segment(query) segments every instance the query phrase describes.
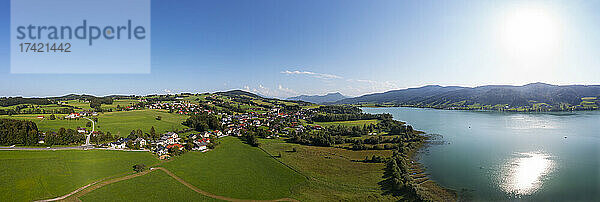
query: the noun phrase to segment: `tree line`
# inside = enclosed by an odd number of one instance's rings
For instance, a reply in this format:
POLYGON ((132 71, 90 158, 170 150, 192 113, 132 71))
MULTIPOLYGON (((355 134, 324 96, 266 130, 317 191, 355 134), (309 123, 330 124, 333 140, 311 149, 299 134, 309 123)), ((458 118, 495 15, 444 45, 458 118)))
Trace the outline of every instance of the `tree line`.
POLYGON ((53 104, 54 102, 48 99, 44 98, 32 98, 14 97, 1 97, 0 100, 0 106, 4 107, 22 104, 29 104, 44 105, 53 104))
POLYGON ((212 114, 203 113, 201 114, 193 115, 186 119, 182 124, 191 128, 194 128, 196 131, 201 132, 209 130, 222 130, 223 127, 219 118, 216 116, 212 114))
POLYGON ((361 113, 357 114, 320 114, 314 115, 311 119, 312 121, 317 122, 325 122, 344 121, 367 120, 372 119, 378 119, 382 120, 386 119, 391 118, 391 114, 374 114, 361 113))
POLYGON ((317 108, 316 107, 316 111, 329 114, 361 114, 362 112, 362 110, 360 108, 352 106, 338 105, 328 105, 324 106, 321 106, 317 108))
POLYGON ((426 198, 418 184, 414 183, 413 179, 410 174, 411 170, 410 165, 407 158, 400 153, 396 152, 387 160, 383 177, 384 179, 381 184, 384 189, 389 193, 395 195, 402 195, 409 199, 409 201, 426 201, 426 198))
POLYGON ((44 138, 45 144, 48 145, 69 145, 73 144, 84 143, 86 138, 86 136, 82 134, 81 134, 75 130, 71 129, 60 128, 57 132, 47 132, 44 138))
POLYGON ((34 145, 38 143, 40 136, 37 126, 34 122, 30 121, 22 120, 4 119, 0 119, 0 145, 34 145))

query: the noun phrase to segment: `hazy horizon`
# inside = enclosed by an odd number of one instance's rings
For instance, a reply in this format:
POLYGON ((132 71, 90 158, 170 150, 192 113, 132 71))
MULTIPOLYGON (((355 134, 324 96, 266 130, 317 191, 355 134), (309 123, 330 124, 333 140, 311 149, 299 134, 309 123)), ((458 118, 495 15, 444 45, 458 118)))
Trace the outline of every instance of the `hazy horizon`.
POLYGON ((300 94, 292 96, 284 97, 280 97, 264 95, 258 92, 250 90, 238 88, 221 90, 213 91, 201 91, 193 92, 189 91, 175 92, 163 92, 143 94, 126 94, 112 93, 99 95, 97 94, 81 92, 79 93, 69 93, 56 95, 36 96, 24 96, 18 95, 10 96, 0 95, 0 97, 19 97, 34 98, 55 97, 59 97, 69 95, 88 95, 100 97, 109 96, 135 96, 160 95, 164 95, 171 94, 169 95, 188 93, 194 94, 223 92, 236 90, 240 90, 256 94, 265 97, 269 98, 286 99, 299 96, 326 96, 324 95, 339 93, 344 96, 348 98, 358 97, 371 94, 387 92, 389 91, 402 90, 414 88, 419 88, 429 86, 454 87, 463 87, 472 88, 486 86, 522 86, 530 84, 534 84, 539 83, 560 86, 580 85, 587 86, 600 86, 599 84, 576 84, 558 85, 549 83, 537 82, 520 85, 495 84, 476 86, 468 86, 446 85, 431 84, 413 87, 402 88, 396 89, 392 89, 381 92, 370 92, 355 96, 352 96, 341 93, 339 91, 335 91, 327 92, 319 94, 300 94))
POLYGON ((10 0, 0 0, 0 33, 0 96, 41 97, 83 93, 101 96, 118 94, 139 95, 190 92, 212 92, 240 89, 270 97, 285 98, 300 95, 322 95, 332 92, 339 92, 347 96, 358 96, 366 94, 431 85, 475 87, 485 85, 522 85, 538 82, 560 85, 599 85, 600 67, 600 37, 600 29, 596 24, 600 19, 600 2, 566 1, 497 1, 475 2, 454 1, 440 2, 422 2, 381 1, 375 4, 365 1, 255 1, 251 2, 181 1, 176 4, 160 1, 152 1, 151 74, 10 74, 10 0))

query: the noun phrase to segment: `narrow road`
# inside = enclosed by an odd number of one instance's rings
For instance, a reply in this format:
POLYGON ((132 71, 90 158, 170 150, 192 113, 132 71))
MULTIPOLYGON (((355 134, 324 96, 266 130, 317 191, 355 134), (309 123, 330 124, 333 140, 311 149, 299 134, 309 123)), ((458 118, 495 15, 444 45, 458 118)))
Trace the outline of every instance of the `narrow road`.
POLYGON ((120 177, 110 179, 106 180, 104 179, 91 183, 80 188, 66 195, 50 199, 35 201, 38 202, 46 202, 62 200, 71 200, 78 201, 78 198, 84 196, 84 195, 104 186, 114 183, 126 180, 145 175, 156 170, 161 170, 182 184, 196 192, 205 196, 221 200, 230 201, 240 202, 273 201, 286 201, 297 202, 298 200, 290 198, 284 198, 272 200, 259 200, 239 199, 216 195, 202 190, 180 178, 166 169, 161 167, 156 167, 149 170, 120 177))
POLYGON ((87 134, 86 142, 84 146, 90 146, 90 138, 92 134, 95 129, 95 122, 93 120, 86 117, 81 117, 88 120, 91 122, 92 122, 92 129, 88 135, 87 134))
POLYGON ((10 150, 8 151, 15 150, 67 150, 82 149, 86 149, 86 147, 80 146, 76 146, 72 147, 57 147, 53 148, 41 147, 0 147, 0 150, 10 150))

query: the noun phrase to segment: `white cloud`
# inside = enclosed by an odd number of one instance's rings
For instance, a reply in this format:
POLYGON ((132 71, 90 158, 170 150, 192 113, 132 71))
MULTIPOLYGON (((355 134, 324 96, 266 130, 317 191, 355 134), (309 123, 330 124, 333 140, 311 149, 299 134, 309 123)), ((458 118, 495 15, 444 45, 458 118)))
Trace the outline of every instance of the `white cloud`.
POLYGON ((348 96, 357 96, 374 93, 383 92, 400 88, 398 86, 395 82, 389 81, 383 81, 363 79, 346 78, 336 75, 296 70, 295 71, 288 70, 279 72, 282 74, 289 75, 302 75, 308 77, 323 79, 319 81, 312 81, 309 83, 300 82, 292 87, 299 90, 297 91, 291 90, 280 85, 275 89, 275 93, 272 89, 270 93, 275 97, 285 97, 297 96, 301 94, 312 95, 322 95, 333 92, 339 92, 348 96))
POLYGON ((284 87, 284 86, 280 84, 275 88, 274 89, 266 87, 261 84, 260 83, 257 87, 253 87, 247 86, 249 85, 244 86, 243 90, 254 93, 259 94, 263 96, 278 98, 283 99, 294 96, 298 95, 298 92, 292 89, 284 87))
POLYGON ((328 79, 340 79, 344 77, 342 77, 337 75, 320 73, 305 71, 297 71, 299 70, 291 71, 287 70, 281 72, 282 74, 293 75, 307 75, 315 78, 328 79))
POLYGON ((278 86, 278 90, 282 92, 287 93, 293 95, 299 94, 297 92, 291 89, 283 87, 280 83, 278 86))

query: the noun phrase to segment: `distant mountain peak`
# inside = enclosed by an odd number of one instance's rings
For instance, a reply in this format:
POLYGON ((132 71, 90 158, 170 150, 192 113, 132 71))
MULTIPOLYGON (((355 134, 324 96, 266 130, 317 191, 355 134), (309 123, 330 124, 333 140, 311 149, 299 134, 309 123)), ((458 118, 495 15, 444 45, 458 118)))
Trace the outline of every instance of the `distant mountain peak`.
POLYGON ((523 86, 556 86, 554 85, 541 82, 536 82, 534 83, 530 83, 523 86))
POLYGON ((338 92, 331 92, 324 95, 303 95, 287 98, 287 100, 298 100, 303 101, 320 104, 330 102, 335 102, 349 97, 347 97, 338 92))
POLYGON ((588 99, 583 106, 582 101, 582 97, 600 97, 600 85, 555 85, 539 82, 519 86, 507 85, 490 85, 470 87, 427 85, 422 87, 388 91, 383 93, 378 93, 365 95, 358 97, 345 99, 338 101, 332 104, 350 104, 371 103, 375 104, 392 103, 400 105, 439 108, 466 108, 474 106, 519 106, 533 108, 535 103, 539 105, 548 105, 559 109, 564 103, 576 106, 591 107, 599 105, 600 106, 599 102, 588 99))

